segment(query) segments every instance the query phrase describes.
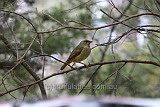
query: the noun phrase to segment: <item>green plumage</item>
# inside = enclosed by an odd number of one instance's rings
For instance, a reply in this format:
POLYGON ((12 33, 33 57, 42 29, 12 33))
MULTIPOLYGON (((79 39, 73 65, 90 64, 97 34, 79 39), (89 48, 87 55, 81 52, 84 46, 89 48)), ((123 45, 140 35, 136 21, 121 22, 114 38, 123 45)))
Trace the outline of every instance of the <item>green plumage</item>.
POLYGON ((72 51, 69 57, 65 63, 61 68, 61 70, 62 70, 68 65, 72 62, 79 62, 84 60, 88 57, 91 52, 90 43, 93 42, 88 40, 85 40, 81 41, 79 45, 72 51))

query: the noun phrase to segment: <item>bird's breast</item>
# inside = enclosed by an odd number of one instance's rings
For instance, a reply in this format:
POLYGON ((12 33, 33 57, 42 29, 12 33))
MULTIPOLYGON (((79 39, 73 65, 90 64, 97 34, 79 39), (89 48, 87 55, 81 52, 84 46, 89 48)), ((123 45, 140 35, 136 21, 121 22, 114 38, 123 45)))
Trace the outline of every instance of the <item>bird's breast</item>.
POLYGON ((91 49, 87 46, 85 47, 83 47, 82 52, 72 61, 75 62, 79 62, 84 60, 88 57, 91 52, 91 49))

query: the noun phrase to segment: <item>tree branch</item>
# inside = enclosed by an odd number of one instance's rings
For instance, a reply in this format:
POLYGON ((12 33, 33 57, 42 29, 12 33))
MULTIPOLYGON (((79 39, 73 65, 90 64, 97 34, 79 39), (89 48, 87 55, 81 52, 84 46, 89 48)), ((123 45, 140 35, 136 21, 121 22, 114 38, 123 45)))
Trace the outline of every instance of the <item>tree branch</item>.
MULTIPOLYGON (((80 69, 84 69, 90 67, 98 65, 104 65, 118 63, 134 63, 147 64, 154 65, 158 67, 160 67, 160 64, 155 62, 149 61, 134 60, 114 60, 116 61, 103 62, 95 63, 79 67, 78 66, 79 71, 80 69)), ((0 93, 0 96, 2 96, 9 93, 17 90, 23 88, 31 86, 36 84, 40 82, 48 79, 57 75, 65 74, 69 72, 71 72, 75 70, 77 70, 77 68, 72 68, 74 69, 70 69, 62 72, 55 73, 40 80, 38 80, 32 83, 23 85, 14 89, 4 92, 0 93)))
MULTIPOLYGON (((26 62, 22 62, 21 64, 32 76, 36 81, 40 80, 40 79, 33 70, 26 62)), ((17 54, 14 49, 10 44, 8 40, 2 35, 0 33, 0 38, 7 47, 12 53, 16 58, 17 54)), ((42 95, 42 96, 45 100, 47 97, 47 95, 45 90, 44 85, 42 81, 38 82, 38 84, 40 88, 42 95)), ((18 62, 20 63, 22 60, 22 59, 18 62)))

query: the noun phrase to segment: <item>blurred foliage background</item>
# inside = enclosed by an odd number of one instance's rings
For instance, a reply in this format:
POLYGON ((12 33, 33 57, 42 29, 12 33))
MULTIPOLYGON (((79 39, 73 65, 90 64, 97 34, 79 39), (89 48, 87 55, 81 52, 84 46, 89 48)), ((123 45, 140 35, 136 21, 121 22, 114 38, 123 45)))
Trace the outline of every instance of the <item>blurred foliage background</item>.
MULTIPOLYGON (((76 21, 86 25, 95 27, 113 23, 113 19, 108 17, 100 11, 100 8, 117 20, 123 19, 133 15, 148 12, 152 12, 159 15, 160 3, 158 0, 147 1, 143 0, 119 0, 121 1, 112 0, 114 4, 119 10, 117 11, 113 6, 111 1, 105 0, 101 1, 97 0, 91 0, 87 1, 83 0, 61 0, 57 2, 52 0, 48 1, 38 0, 0 0, 0 32, 18 52, 18 57, 24 54, 27 49, 36 35, 35 30, 25 19, 18 15, 2 11, 2 9, 16 12, 30 20, 38 32, 49 31, 54 30, 60 27, 60 25, 47 16, 47 14, 64 24, 79 27, 83 26, 72 21, 76 21), (119 11, 125 12, 123 15, 119 11)), ((90 89, 86 89, 81 93, 98 96, 103 95, 131 96, 155 98, 160 97, 160 67, 152 65, 128 63, 121 69, 119 74, 111 76, 107 81, 102 84, 106 88, 104 89, 100 88, 94 91, 91 87, 98 85, 110 75, 121 67, 124 63, 116 63, 102 66, 87 86, 90 89)), ((54 32, 39 34, 39 38, 36 39, 29 51, 26 55, 25 59, 34 70, 40 78, 43 78, 43 68, 44 70, 44 77, 56 72, 61 72, 59 69, 62 63, 56 61, 49 57, 34 57, 38 55, 46 54, 54 56, 63 61, 65 61, 71 50, 83 39, 91 39, 95 31, 89 30, 81 30, 68 28, 54 32)), ((91 55, 83 62, 86 64, 107 61, 120 60, 125 59, 154 61, 155 62, 160 63, 160 39, 159 32, 134 31, 127 35, 114 45, 105 47, 106 46, 100 46, 93 49, 91 55)), ((64 86, 81 85, 82 87, 86 83, 98 66, 92 67, 62 75, 60 78, 57 76, 44 81, 47 93, 50 98, 62 96, 74 95, 78 94, 81 89, 67 89, 62 87, 61 89, 55 89, 55 85, 64 86)), ((26 72, 26 69, 19 65, 13 71, 5 80, 5 86, 1 84, 0 88, 1 92, 15 88, 24 84, 30 83, 34 81, 32 77, 26 72)), ((131 29, 121 24, 98 30, 94 37, 92 47, 93 47, 98 43, 104 43, 115 38, 116 37, 131 29)), ((38 87, 35 85, 28 88, 24 88, 5 95, 0 98, 0 101, 11 100, 16 99, 20 100, 24 98, 41 98, 38 87)), ((16 59, 8 49, 4 43, 0 40, 0 57, 1 61, 0 72, 0 78, 17 63, 16 59)), ((133 27, 147 25, 154 25, 158 26, 160 23, 158 18, 154 16, 140 16, 127 21, 124 23, 133 27)), ((151 29, 158 30, 160 27, 144 27, 151 29)), ((75 65, 79 67, 79 64, 75 65)))

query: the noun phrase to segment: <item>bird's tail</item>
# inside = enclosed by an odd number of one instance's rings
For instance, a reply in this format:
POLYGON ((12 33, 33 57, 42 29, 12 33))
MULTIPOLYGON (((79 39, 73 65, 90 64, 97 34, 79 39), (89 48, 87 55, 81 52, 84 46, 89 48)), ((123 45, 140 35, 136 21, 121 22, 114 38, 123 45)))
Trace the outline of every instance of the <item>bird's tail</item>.
POLYGON ((63 65, 60 70, 63 70, 67 65, 68 64, 63 64, 63 65))
POLYGON ((63 65, 60 70, 62 70, 68 65, 72 62, 70 61, 66 61, 63 65))

